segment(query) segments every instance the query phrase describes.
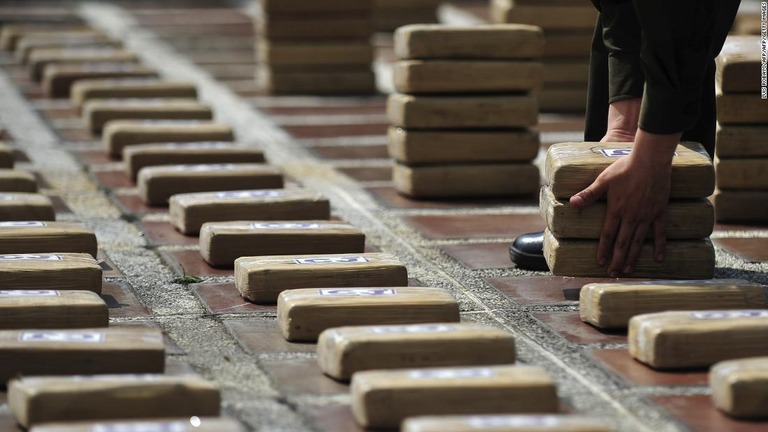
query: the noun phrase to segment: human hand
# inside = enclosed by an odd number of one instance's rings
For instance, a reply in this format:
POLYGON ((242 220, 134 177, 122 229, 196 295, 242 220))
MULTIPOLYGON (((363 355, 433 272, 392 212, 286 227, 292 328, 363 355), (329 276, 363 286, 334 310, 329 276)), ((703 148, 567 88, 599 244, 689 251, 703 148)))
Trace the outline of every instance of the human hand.
POLYGON ((639 130, 631 153, 613 163, 588 187, 570 198, 570 204, 577 209, 583 208, 603 197, 607 197, 607 207, 605 219, 598 246, 597 261, 600 266, 608 265, 607 274, 612 277, 632 273, 648 232, 652 230, 654 242, 654 256, 657 261, 663 261, 666 243, 665 222, 666 208, 668 204, 671 184, 671 168, 674 151, 682 134, 658 135, 639 130))
POLYGON ((633 98, 614 102, 609 105, 607 131, 601 142, 634 142, 637 134, 642 98, 633 98))

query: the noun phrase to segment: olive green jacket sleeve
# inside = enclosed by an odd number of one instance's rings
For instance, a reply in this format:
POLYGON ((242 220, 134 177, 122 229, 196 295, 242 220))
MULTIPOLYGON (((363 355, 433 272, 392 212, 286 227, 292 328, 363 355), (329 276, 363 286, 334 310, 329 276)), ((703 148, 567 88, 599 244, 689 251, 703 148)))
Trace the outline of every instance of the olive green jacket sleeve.
POLYGON ((720 51, 741 0, 593 0, 600 10, 603 29, 603 40, 609 56, 609 102, 643 96, 639 128, 652 133, 665 134, 681 132, 693 127, 699 117, 702 91, 707 68, 720 51))

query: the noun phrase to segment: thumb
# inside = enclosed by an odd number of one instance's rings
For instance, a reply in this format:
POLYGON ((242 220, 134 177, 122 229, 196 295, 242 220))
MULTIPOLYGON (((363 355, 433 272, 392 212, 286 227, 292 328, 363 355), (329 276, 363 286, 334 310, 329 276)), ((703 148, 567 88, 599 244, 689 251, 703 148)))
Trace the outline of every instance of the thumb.
POLYGON ((606 194, 607 190, 607 186, 598 179, 585 189, 572 196, 569 201, 570 205, 577 209, 581 209, 592 204, 606 194))

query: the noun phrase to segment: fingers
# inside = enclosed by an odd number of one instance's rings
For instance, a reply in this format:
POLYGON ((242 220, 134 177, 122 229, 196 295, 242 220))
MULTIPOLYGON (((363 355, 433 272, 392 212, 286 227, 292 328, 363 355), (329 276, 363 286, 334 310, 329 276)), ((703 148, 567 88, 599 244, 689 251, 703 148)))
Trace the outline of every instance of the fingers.
POLYGON ((634 270, 635 265, 639 256, 649 230, 651 224, 643 223, 639 223, 636 228, 630 244, 629 250, 623 265, 622 273, 627 274, 631 274, 634 270))
POLYGON ((609 264, 607 273, 611 277, 619 277, 623 270, 627 255, 634 240, 634 235, 638 224, 633 221, 625 219, 621 221, 621 226, 614 242, 610 265, 609 264))
POLYGON ((607 184, 602 181, 598 177, 590 186, 574 195, 569 199, 569 204, 578 209, 586 207, 592 204, 604 196, 607 191, 607 184))
POLYGON ((597 262, 601 267, 607 265, 609 256, 612 254, 617 233, 621 224, 621 220, 619 215, 609 210, 606 214, 598 245, 597 262))

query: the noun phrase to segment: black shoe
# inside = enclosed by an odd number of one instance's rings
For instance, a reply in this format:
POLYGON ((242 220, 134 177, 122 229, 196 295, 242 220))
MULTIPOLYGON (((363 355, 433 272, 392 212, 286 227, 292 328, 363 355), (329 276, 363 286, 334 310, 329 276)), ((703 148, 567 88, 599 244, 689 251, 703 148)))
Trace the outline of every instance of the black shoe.
POLYGON ((544 232, 537 232, 535 233, 529 233, 518 236, 509 247, 509 252, 511 261, 516 264, 517 268, 526 270, 545 271, 549 271, 543 252, 543 246, 544 232))

